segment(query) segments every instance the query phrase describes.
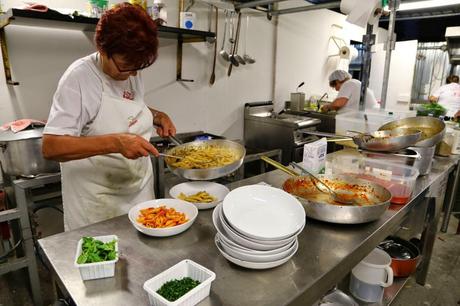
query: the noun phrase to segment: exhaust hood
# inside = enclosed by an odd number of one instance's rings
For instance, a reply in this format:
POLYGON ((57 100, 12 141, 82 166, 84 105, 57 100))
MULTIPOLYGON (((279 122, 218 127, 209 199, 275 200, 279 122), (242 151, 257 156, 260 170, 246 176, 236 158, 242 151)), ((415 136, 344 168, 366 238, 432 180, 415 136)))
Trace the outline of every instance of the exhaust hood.
POLYGON ((453 65, 459 65, 460 63, 460 27, 448 27, 447 26, 445 35, 447 43, 447 48, 449 56, 450 63, 453 65))

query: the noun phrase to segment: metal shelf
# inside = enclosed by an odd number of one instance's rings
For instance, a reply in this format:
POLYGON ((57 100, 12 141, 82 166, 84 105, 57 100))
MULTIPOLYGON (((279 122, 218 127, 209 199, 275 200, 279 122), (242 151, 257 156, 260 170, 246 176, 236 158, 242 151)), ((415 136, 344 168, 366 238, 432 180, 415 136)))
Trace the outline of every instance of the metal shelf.
MULTIPOLYGON (((66 15, 50 9, 45 13, 19 9, 11 9, 5 14, 0 14, 0 39, 1 49, 3 56, 3 63, 6 80, 8 85, 19 85, 19 82, 12 80, 10 63, 9 62, 8 50, 5 35, 5 27, 10 24, 17 25, 54 28, 71 29, 90 32, 94 31, 99 19, 76 15, 66 15)), ((178 41, 177 72, 177 81, 194 81, 192 80, 184 80, 181 73, 182 67, 182 47, 183 43, 205 42, 215 39, 216 33, 205 31, 183 29, 177 27, 161 26, 158 27, 159 38, 173 39, 178 41)))
MULTIPOLYGON (((86 31, 94 31, 95 27, 99 20, 98 18, 93 18, 77 15, 72 16, 61 14, 55 11, 50 10, 46 13, 17 9, 10 9, 6 15, 11 20, 11 24, 16 24, 36 26, 57 27, 73 28, 86 31)), ((164 26, 159 26, 158 29, 159 33, 159 37, 173 39, 183 39, 185 43, 187 40, 204 41, 208 38, 214 38, 216 33, 196 30, 191 30, 174 27, 164 26)), ((0 27, 2 24, 0 21, 0 27)))

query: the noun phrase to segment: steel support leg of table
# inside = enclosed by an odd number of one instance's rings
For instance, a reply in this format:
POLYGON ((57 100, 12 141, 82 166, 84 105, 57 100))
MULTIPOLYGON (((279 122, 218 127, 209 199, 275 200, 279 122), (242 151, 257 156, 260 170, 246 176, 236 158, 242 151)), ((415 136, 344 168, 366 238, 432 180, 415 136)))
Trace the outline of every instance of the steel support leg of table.
POLYGON ((33 300, 35 306, 39 306, 43 305, 40 287, 40 283, 39 278, 37 264, 34 249, 31 226, 29 218, 28 209, 28 199, 27 194, 28 190, 21 187, 17 185, 14 185, 15 197, 16 197, 17 207, 20 211, 21 215, 20 219, 22 234, 23 243, 25 251, 25 256, 27 260, 28 264, 28 271, 31 287, 33 300))
POLYGON ((453 208, 455 203, 460 180, 460 163, 458 164, 457 164, 453 173, 453 182, 451 191, 448 197, 447 196, 448 201, 446 206, 445 207, 444 215, 442 223, 441 230, 443 233, 447 232, 449 222, 453 208))
POLYGON ((436 198, 432 197, 427 197, 424 201, 428 201, 427 206, 427 211, 426 213, 424 227, 421 238, 421 243, 420 248, 422 261, 417 268, 416 278, 416 282, 421 285, 425 285, 426 280, 435 240, 436 239, 437 227, 440 216, 440 209, 436 209, 436 198))

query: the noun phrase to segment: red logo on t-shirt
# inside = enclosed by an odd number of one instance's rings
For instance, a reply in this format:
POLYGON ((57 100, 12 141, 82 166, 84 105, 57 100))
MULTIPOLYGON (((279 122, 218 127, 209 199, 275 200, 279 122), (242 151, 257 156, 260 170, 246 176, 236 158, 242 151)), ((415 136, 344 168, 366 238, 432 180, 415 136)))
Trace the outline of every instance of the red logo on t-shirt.
POLYGON ((123 98, 130 100, 134 100, 134 96, 135 96, 134 92, 133 92, 126 90, 123 93, 123 98))

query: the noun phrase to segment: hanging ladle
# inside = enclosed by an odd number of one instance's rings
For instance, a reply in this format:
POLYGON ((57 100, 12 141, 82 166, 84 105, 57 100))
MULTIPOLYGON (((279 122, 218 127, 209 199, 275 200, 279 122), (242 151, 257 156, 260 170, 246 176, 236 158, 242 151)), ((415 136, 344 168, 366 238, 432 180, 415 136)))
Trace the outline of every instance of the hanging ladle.
POLYGON ((225 20, 223 34, 223 38, 221 50, 219 51, 219 55, 226 61, 228 62, 230 60, 229 55, 225 49, 226 40, 226 36, 228 20, 228 12, 226 9, 225 14, 225 20))
POLYGON ((245 33, 244 48, 244 52, 243 57, 244 61, 248 64, 253 64, 257 61, 254 58, 247 54, 247 40, 249 25, 249 21, 250 15, 246 16, 246 26, 245 33))

